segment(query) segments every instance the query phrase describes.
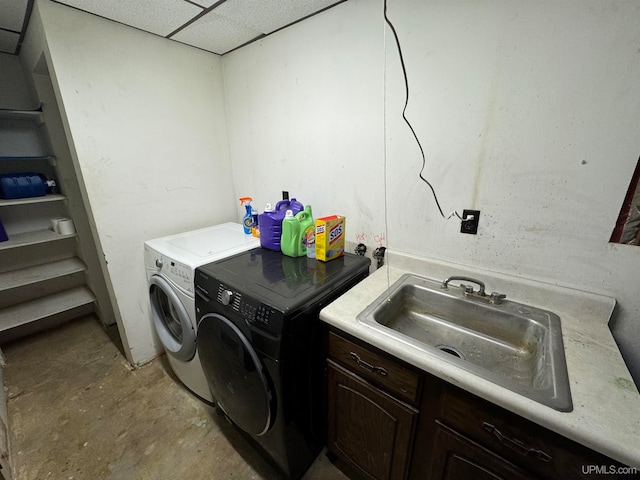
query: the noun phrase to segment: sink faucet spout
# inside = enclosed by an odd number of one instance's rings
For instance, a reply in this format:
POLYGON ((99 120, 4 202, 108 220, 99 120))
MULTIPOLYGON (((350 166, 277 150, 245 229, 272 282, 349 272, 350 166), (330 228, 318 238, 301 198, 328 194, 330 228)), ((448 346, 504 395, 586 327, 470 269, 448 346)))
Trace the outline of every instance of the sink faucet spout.
POLYGON ((441 285, 441 289, 447 289, 450 282, 455 280, 459 280, 471 282, 477 284, 479 287, 478 295, 482 296, 486 296, 485 290, 485 286, 483 282, 469 277, 463 276, 450 276, 443 281, 441 285))

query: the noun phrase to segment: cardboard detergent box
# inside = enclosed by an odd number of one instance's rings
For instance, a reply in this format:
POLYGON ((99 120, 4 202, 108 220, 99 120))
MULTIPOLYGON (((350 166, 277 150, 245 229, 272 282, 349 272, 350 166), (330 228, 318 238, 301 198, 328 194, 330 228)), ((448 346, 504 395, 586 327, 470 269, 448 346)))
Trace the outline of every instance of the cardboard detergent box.
POLYGON ((346 218, 347 217, 336 215, 316 219, 316 235, 315 239, 316 247, 316 259, 325 262, 344 255, 346 218))

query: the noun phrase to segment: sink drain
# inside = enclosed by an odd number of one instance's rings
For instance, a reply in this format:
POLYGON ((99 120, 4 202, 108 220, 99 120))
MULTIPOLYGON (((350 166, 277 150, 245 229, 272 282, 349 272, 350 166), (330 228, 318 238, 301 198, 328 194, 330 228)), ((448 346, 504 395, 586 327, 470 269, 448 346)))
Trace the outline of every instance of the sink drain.
POLYGON ((465 359, 464 355, 458 350, 455 348, 450 346, 444 345, 440 345, 436 346, 436 348, 441 351, 456 357, 463 359, 465 359))

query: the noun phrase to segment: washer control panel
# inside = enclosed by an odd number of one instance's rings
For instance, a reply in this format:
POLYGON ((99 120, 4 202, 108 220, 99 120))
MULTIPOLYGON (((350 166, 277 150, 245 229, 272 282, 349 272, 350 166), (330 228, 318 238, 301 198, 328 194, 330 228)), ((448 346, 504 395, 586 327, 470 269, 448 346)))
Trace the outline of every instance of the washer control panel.
POLYGON ((275 334, 279 334, 282 328, 282 313, 273 308, 233 289, 221 283, 218 286, 216 297, 216 302, 238 314, 251 326, 256 326, 275 334))
POLYGON ((157 269, 182 289, 192 294, 194 293, 194 289, 191 268, 184 264, 171 259, 161 255, 159 255, 155 262, 157 269))
POLYGON ((147 270, 147 276, 160 274, 177 286, 183 293, 194 296, 194 270, 189 266, 163 254, 154 249, 145 243, 144 248, 144 253, 145 263, 147 270))

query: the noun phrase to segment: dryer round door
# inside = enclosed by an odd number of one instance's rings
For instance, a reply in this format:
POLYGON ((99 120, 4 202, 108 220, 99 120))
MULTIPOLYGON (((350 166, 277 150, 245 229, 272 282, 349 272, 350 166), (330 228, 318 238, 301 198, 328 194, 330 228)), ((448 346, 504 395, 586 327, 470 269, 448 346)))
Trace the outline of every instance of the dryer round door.
POLYGON ((265 367, 247 338, 229 319, 217 314, 207 314, 199 321, 197 339, 199 356, 213 395, 222 409, 229 418, 244 431, 255 436, 261 436, 269 430, 275 417, 275 400, 265 367))
POLYGON ((149 292, 153 322, 157 333, 167 353, 181 361, 190 361, 196 353, 196 332, 185 307, 169 283, 162 277, 154 274, 149 280, 149 292))

